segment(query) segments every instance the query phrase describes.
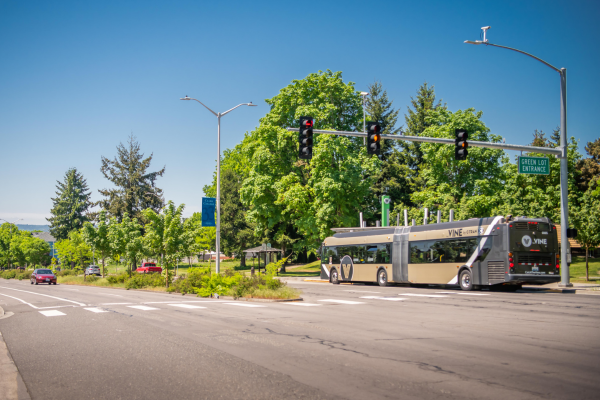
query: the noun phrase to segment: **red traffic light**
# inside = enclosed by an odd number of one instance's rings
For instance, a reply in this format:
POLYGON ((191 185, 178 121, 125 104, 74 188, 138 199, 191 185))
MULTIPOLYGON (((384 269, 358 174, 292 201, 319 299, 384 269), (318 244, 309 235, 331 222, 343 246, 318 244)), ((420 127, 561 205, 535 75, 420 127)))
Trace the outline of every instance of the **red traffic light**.
POLYGON ((309 128, 313 126, 313 122, 314 121, 306 119, 308 120, 304 120, 302 123, 304 127, 309 128))

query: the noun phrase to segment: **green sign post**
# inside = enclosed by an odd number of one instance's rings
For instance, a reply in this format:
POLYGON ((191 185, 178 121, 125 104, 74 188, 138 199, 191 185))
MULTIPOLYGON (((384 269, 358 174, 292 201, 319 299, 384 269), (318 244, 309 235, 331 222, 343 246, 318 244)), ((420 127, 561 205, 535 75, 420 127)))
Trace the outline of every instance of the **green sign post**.
POLYGON ((549 166, 549 159, 546 157, 538 157, 522 156, 518 156, 518 172, 521 174, 530 174, 545 175, 549 175, 550 171, 549 166))
POLYGON ((381 226, 385 227, 390 225, 389 224, 389 215, 391 200, 390 196, 384 195, 382 197, 382 211, 381 215, 382 221, 381 226))

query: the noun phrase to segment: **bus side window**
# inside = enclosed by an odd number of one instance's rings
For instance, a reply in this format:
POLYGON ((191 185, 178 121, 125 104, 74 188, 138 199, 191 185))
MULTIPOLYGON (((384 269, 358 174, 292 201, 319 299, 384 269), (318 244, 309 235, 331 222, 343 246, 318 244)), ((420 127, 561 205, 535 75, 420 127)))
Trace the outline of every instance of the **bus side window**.
POLYGON ((377 245, 367 245, 366 253, 367 257, 366 262, 369 263, 374 263, 378 262, 377 259, 377 252, 378 248, 377 245))
POLYGON ((391 244, 387 243, 389 244, 378 244, 377 247, 377 263, 382 263, 387 264, 391 263, 391 251, 390 253, 391 248, 391 244))

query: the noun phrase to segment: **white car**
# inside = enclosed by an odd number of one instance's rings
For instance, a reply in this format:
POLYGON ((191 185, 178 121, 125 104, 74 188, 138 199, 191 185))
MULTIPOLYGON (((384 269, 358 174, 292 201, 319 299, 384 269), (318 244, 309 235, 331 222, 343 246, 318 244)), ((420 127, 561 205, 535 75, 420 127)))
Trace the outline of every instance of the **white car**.
POLYGON ((85 275, 94 275, 101 276, 101 272, 99 267, 95 265, 90 265, 85 271, 85 275))

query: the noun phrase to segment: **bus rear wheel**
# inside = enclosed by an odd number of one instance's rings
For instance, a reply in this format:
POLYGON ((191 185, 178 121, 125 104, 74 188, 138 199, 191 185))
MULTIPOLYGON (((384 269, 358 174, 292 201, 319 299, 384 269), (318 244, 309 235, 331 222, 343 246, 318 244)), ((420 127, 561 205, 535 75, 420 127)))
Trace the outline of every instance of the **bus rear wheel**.
POLYGON ((339 279, 337 271, 334 267, 331 271, 331 273, 330 280, 332 284, 340 284, 339 279))
POLYGON ((459 280, 460 288, 463 290, 467 291, 471 291, 475 288, 474 287, 472 279, 472 273, 467 268, 460 273, 459 280))
POLYGON ((387 272, 383 269, 380 269, 378 273, 378 282, 379 286, 388 286, 387 272))

